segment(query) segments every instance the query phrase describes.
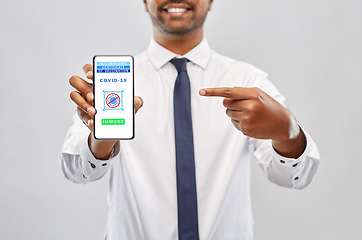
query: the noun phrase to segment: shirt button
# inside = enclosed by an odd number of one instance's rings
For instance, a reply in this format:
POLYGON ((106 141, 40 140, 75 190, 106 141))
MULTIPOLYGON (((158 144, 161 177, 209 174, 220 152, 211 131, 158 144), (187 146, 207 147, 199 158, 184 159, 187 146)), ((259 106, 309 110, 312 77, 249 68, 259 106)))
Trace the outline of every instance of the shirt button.
POLYGON ((106 166, 107 164, 108 163, 104 163, 103 165, 102 163, 102 166, 106 166))
POLYGON ((299 178, 300 177, 296 177, 295 179, 294 177, 294 180, 298 180, 299 178))
POLYGON ((299 164, 297 163, 292 166, 295 167, 299 164))
POLYGON ((90 164, 92 168, 96 168, 96 165, 89 161, 88 161, 90 164))
POLYGON ((284 164, 285 164, 285 161, 284 160, 280 160, 281 163, 284 164))

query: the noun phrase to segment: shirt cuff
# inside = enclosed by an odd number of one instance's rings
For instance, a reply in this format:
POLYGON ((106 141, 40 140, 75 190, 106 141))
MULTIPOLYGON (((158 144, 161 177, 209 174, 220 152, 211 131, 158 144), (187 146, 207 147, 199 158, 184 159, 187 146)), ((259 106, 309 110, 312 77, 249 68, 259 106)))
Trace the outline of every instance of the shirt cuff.
POLYGON ((277 163, 277 164, 283 168, 289 168, 292 174, 293 180, 293 181, 297 181, 300 177, 301 172, 303 168, 304 163, 309 155, 310 151, 310 146, 312 142, 312 140, 310 136, 301 128, 306 137, 306 147, 304 151, 301 156, 296 159, 294 158, 289 158, 282 156, 276 152, 274 148, 272 148, 272 154, 273 158, 277 163))

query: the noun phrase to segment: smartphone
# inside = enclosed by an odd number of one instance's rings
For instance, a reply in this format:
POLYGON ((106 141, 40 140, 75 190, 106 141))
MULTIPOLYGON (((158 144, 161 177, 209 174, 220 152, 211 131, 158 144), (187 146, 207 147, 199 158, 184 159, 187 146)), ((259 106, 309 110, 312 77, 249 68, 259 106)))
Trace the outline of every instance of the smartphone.
POLYGON ((128 140, 133 139, 135 134, 134 125, 134 58, 130 55, 97 55, 93 57, 93 82, 94 106, 96 110, 96 113, 94 117, 94 127, 93 132, 95 139, 108 140, 128 140))

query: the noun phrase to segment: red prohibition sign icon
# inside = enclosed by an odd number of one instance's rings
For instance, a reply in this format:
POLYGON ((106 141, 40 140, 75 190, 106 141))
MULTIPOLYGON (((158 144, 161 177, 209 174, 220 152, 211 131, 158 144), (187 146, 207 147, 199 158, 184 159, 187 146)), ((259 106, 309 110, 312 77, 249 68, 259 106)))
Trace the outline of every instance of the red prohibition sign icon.
POLYGON ((105 100, 108 107, 113 108, 114 108, 118 107, 121 101, 119 95, 115 93, 110 93, 106 98, 105 100))

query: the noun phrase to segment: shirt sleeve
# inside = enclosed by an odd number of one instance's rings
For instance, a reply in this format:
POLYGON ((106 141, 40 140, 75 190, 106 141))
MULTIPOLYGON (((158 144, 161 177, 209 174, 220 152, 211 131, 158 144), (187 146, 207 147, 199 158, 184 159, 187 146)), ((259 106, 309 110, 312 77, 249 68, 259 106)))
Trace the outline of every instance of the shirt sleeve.
POLYGON ((85 184, 89 182, 97 180, 104 176, 110 167, 115 156, 119 154, 120 150, 120 146, 119 142, 117 142, 111 153, 110 159, 106 160, 100 160, 95 158, 89 148, 88 143, 88 139, 90 132, 88 128, 83 124, 79 118, 75 115, 73 118, 74 122, 68 131, 63 145, 59 157, 60 163, 62 171, 65 177, 69 180, 75 183, 81 183, 85 184))
MULTIPOLYGON (((302 130, 306 137, 306 141, 307 143, 306 148, 301 156, 297 159, 284 157, 278 154, 274 149, 272 145, 272 140, 266 140, 250 139, 249 150, 251 148, 254 157, 268 179, 272 182, 280 186, 291 188, 302 189, 309 185, 316 173, 320 163, 320 156, 316 145, 308 133, 301 127, 302 130)), ((285 98, 268 79, 268 75, 265 73, 261 73, 256 79, 256 85, 275 99, 285 107, 285 98)))
POLYGON ((283 157, 276 152, 272 146, 272 140, 262 140, 252 139, 253 155, 259 165, 267 178, 272 182, 280 186, 290 188, 302 189, 310 184, 318 169, 320 161, 320 156, 317 148, 311 137, 303 130, 306 137, 307 143, 306 149, 300 157, 296 159, 283 157))

